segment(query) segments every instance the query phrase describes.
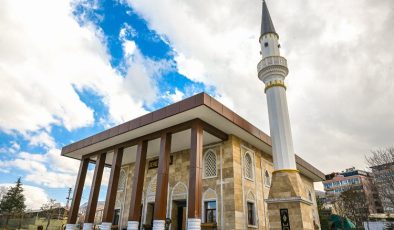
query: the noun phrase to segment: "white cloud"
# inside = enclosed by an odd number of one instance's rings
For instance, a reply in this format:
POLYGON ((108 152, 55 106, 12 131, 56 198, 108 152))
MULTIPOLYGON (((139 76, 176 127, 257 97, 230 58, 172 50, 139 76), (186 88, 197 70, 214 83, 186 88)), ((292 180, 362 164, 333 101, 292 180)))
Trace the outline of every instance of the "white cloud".
POLYGON ((53 137, 49 135, 46 131, 40 131, 42 132, 34 133, 30 133, 25 136, 25 139, 29 140, 29 144, 32 146, 37 146, 44 147, 48 149, 52 149, 56 147, 55 141, 53 137))
POLYGON ((4 147, 0 148, 0 153, 10 154, 14 154, 15 153, 19 150, 20 150, 20 145, 15 141, 11 141, 9 147, 4 147))
POLYGON ((166 93, 164 97, 165 98, 171 103, 177 102, 181 100, 185 97, 185 94, 177 88, 175 88, 175 92, 174 93, 168 92, 170 91, 166 92, 166 93))
POLYGON ((207 74, 204 67, 203 63, 196 59, 190 58, 186 58, 182 53, 178 53, 176 57, 175 56, 175 60, 177 64, 178 72, 183 75, 186 76, 190 79, 197 82, 207 82, 206 76, 207 74))
MULTIPOLYGON (((22 185, 23 191, 23 196, 24 194, 26 201, 25 199, 26 208, 27 210, 31 209, 32 210, 40 209, 42 205, 48 201, 49 197, 45 190, 41 188, 33 186, 27 185, 22 185)), ((8 188, 12 186, 14 186, 14 184, 0 184, 0 187, 3 187, 8 188)))
MULTIPOLYGON (((15 158, 10 160, 0 161, 0 167, 4 173, 8 173, 12 170, 17 169, 22 170, 25 174, 24 179, 29 182, 39 185, 51 188, 61 188, 74 187, 79 167, 80 161, 66 157, 60 156, 60 149, 49 149, 47 153, 43 154, 36 154, 24 152, 18 153, 15 158)), ((85 182, 85 186, 90 186, 93 178, 93 169, 89 170, 88 171, 85 182)), ((110 170, 106 168, 103 176, 102 185, 107 185, 109 177, 110 170)))
MULTIPOLYGON (((280 0, 268 2, 270 11, 282 44, 282 53, 288 60, 290 73, 287 80, 289 109, 293 132, 295 149, 300 155, 326 173, 352 166, 364 168, 365 164, 363 155, 375 147, 393 145, 392 139, 394 127, 394 107, 389 105, 394 97, 393 70, 394 31, 391 23, 394 19, 394 2, 389 0, 374 2, 364 0, 334 1, 319 2, 311 0, 301 0, 293 1, 280 0)), ((147 1, 127 0, 128 4, 141 16, 148 21, 149 26, 167 39, 178 55, 176 59, 179 71, 191 79, 216 87, 218 94, 232 104, 234 110, 268 133, 269 129, 264 85, 257 79, 256 66, 260 58, 258 40, 261 16, 261 1, 224 0, 203 2, 177 0, 147 1)))
POLYGON ((122 40, 131 39, 137 36, 137 32, 130 24, 126 23, 125 22, 120 30, 119 34, 119 38, 122 40))
MULTIPOLYGON (((81 101, 77 91, 91 90, 102 99, 109 112, 109 123, 118 123, 140 115, 146 112, 143 108, 144 103, 150 103, 155 100, 156 94, 155 83, 150 79, 159 69, 144 71, 142 67, 149 61, 148 68, 157 63, 141 57, 132 59, 138 63, 134 65, 127 65, 129 74, 124 78, 110 66, 110 57, 105 46, 105 38, 101 31, 88 21, 83 21, 83 26, 79 25, 73 17, 70 0, 53 1, 49 0, 28 1, 16 0, 6 0, 0 9, 0 27, 2 31, 0 38, 0 80, 2 84, 0 92, 0 130, 10 133, 15 131, 25 134, 43 129, 49 130, 54 124, 63 126, 69 130, 94 124, 93 110, 81 101), (144 88, 143 94, 140 91, 141 83, 144 88)), ((124 45, 126 53, 131 56, 138 50, 134 43, 131 39, 134 30, 129 26, 125 25, 123 35, 126 39, 124 45)), ((44 136, 39 136, 40 141, 31 140, 31 144, 44 145, 50 145, 48 138, 42 143, 44 136)), ((85 4, 89 7, 97 8, 97 3, 92 4, 82 1, 72 3, 85 4)), ((86 20, 86 15, 80 15, 79 20, 86 20)), ((168 67, 159 63, 159 67, 168 67)))

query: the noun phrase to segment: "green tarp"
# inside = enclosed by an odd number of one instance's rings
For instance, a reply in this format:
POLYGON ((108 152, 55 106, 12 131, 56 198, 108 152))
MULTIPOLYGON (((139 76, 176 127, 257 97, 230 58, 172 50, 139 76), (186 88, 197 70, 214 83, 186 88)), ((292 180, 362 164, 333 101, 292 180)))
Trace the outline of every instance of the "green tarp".
POLYGON ((332 224, 331 225, 331 229, 356 229, 355 223, 354 225, 348 218, 339 216, 334 214, 331 214, 329 220, 332 224))

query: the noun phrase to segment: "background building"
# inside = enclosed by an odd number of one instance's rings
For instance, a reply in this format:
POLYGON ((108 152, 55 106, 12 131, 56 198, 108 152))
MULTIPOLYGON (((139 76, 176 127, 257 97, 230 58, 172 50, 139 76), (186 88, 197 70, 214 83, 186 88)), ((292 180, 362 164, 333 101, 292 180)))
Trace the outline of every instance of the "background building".
POLYGON ((394 207, 393 203, 394 199, 394 162, 386 164, 371 167, 374 179, 374 182, 377 188, 378 194, 379 192, 379 197, 382 203, 383 209, 385 213, 394 213, 394 207))
POLYGON ((367 172, 362 170, 358 170, 353 167, 339 173, 337 172, 329 174, 325 176, 326 180, 323 181, 324 189, 326 193, 326 203, 334 203, 337 197, 343 192, 352 189, 360 192, 364 194, 368 205, 369 213, 383 213, 383 208, 378 195, 376 188, 373 183, 373 179, 371 174, 367 172))

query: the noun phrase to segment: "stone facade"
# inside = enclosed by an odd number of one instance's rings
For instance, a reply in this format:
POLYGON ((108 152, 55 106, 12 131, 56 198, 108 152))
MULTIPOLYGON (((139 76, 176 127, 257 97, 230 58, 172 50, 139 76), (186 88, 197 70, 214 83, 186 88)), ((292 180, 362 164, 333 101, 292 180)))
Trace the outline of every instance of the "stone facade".
MULTIPOLYGON (((204 154, 210 151, 216 154, 216 175, 205 177, 203 173, 202 218, 202 223, 206 222, 204 206, 204 202, 209 201, 216 201, 216 213, 217 229, 268 229, 270 222, 267 210, 268 207, 266 201, 270 192, 270 184, 266 180, 270 181, 272 178, 273 167, 272 158, 269 154, 265 153, 235 136, 230 135, 228 140, 214 145, 204 146, 204 154), (254 205, 254 224, 249 226, 248 222, 248 205, 254 205), (245 163, 246 155, 249 157, 245 163), (253 167, 249 168, 251 162, 253 167), (246 171, 246 165, 247 169, 252 171, 246 171)), ((171 229, 178 229, 178 224, 185 226, 185 222, 187 214, 187 198, 189 174, 189 150, 184 150, 170 154, 172 155, 172 163, 169 168, 169 187, 167 207, 167 217, 172 219, 171 229), (184 220, 178 220, 183 215, 184 220), (183 212, 180 216, 178 212, 183 212)), ((147 164, 146 168, 143 192, 143 198, 141 202, 142 214, 141 220, 143 224, 150 225, 152 218, 154 200, 156 185, 157 168, 153 168, 149 169, 148 165, 150 161, 155 159, 147 159, 147 164)), ((131 194, 131 187, 134 168, 133 164, 122 166, 122 170, 127 176, 124 188, 118 190, 116 201, 116 209, 120 209, 119 228, 126 228, 128 219, 131 194)), ((306 177, 302 175, 298 177, 306 190, 302 192, 307 199, 309 191, 311 191, 311 202, 313 206, 313 212, 317 214, 316 201, 314 196, 312 179, 306 177)), ((316 218, 315 214, 309 213, 306 215, 312 215, 316 218)))

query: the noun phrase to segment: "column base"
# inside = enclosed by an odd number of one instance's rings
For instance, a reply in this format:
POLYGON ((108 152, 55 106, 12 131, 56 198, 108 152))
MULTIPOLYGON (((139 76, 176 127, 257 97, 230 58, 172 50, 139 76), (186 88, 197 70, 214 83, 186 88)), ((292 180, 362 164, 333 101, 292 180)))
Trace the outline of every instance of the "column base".
POLYGON ((137 221, 128 221, 127 230, 138 230, 139 222, 137 221))
POLYGON ((305 190, 303 182, 298 171, 294 170, 278 170, 272 174, 272 181, 269 193, 268 199, 266 199, 268 211, 269 225, 269 230, 282 230, 284 226, 288 226, 292 229, 314 230, 314 228, 312 211, 313 203, 307 199, 307 191, 305 190))
POLYGON ((188 218, 187 227, 188 230, 201 230, 201 219, 192 218, 188 218))
POLYGON ((165 230, 165 220, 154 220, 153 222, 153 226, 152 230, 165 230))
POLYGON ((75 226, 75 224, 66 224, 66 226, 65 230, 74 230, 75 226))
POLYGON ((107 222, 103 222, 100 227, 100 229, 105 230, 111 230, 112 224, 113 223, 107 222))
POLYGON ((93 228, 93 223, 83 223, 83 230, 92 230, 93 228))

